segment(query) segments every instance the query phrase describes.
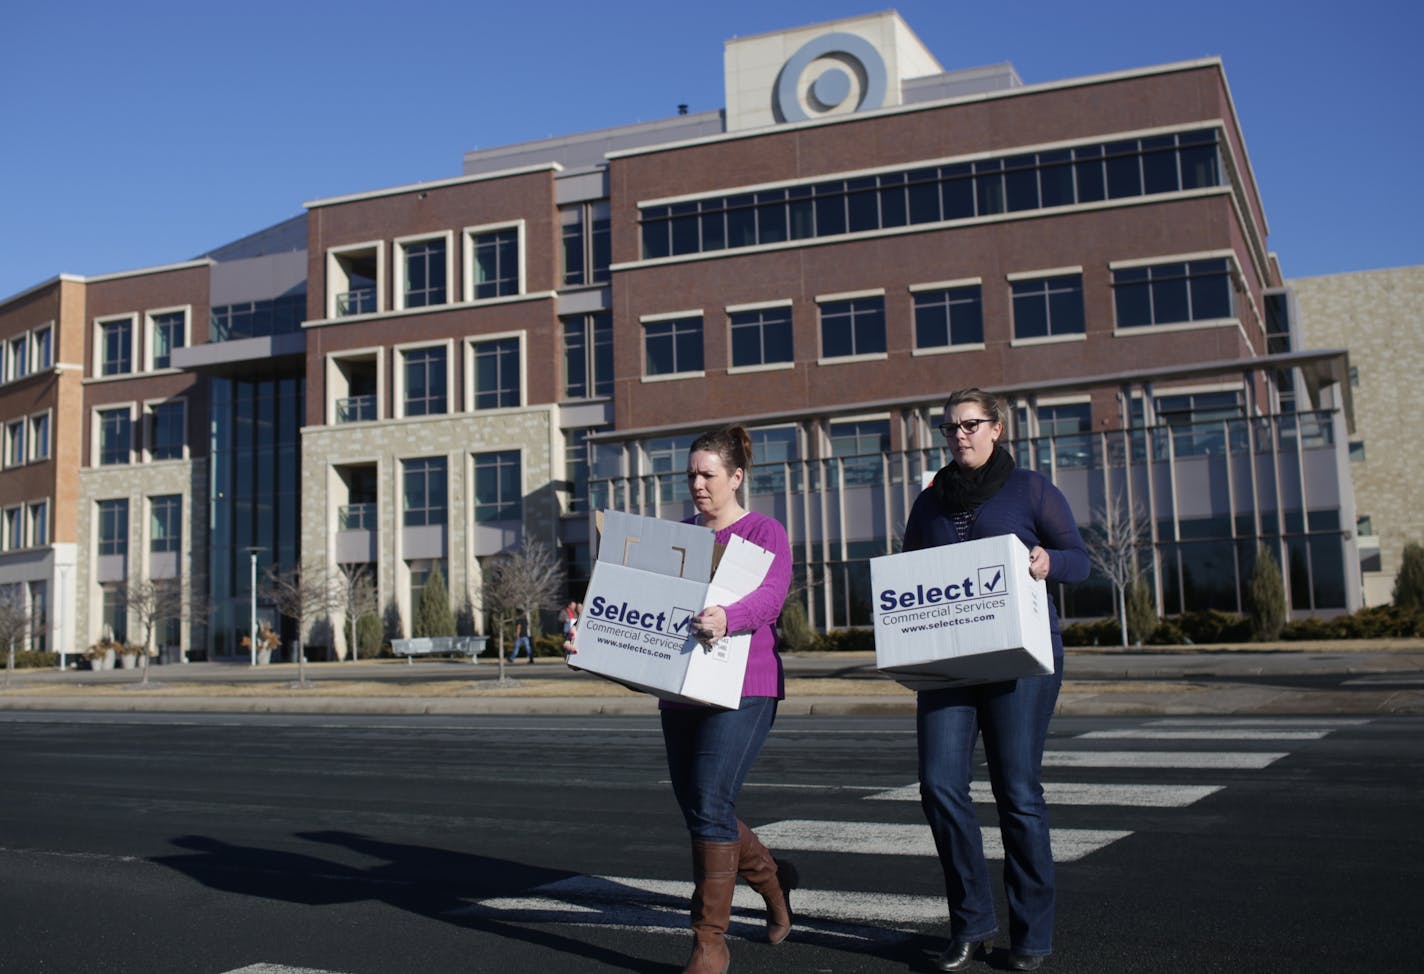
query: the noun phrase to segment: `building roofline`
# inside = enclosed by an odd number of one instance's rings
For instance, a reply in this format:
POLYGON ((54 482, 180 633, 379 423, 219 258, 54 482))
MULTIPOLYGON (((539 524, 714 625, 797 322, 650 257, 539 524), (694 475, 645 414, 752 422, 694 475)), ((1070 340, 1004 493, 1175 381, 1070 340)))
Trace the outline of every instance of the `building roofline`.
POLYGON ((81 276, 68 273, 60 273, 21 290, 0 300, 0 307, 62 282, 73 282, 82 283, 86 280, 81 276))
POLYGON ((187 261, 116 272, 79 278, 83 283, 92 283, 141 276, 158 273, 210 266, 216 263, 213 259, 206 257, 187 261))
POLYGON ((306 202, 302 205, 308 210, 333 205, 441 188, 469 183, 549 171, 560 172, 564 167, 560 163, 554 161, 486 173, 474 174, 403 185, 333 197, 324 198, 306 202))

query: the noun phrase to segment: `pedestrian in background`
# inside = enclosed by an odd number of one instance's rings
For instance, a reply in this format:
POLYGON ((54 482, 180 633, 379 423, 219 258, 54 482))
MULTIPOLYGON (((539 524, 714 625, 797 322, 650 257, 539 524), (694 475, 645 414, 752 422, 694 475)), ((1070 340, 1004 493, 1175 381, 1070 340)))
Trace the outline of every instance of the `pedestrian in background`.
MULTIPOLYGON (((934 837, 944 877, 950 916, 951 941, 935 963, 940 971, 966 970, 998 932, 994 900, 970 787, 976 738, 982 736, 1004 849, 1004 879, 1009 915, 1010 969, 1036 971, 1051 952, 1055 905, 1055 877, 1041 777, 1043 747, 1062 681, 1063 651, 1056 607, 1050 593, 1048 603, 1054 662, 1053 674, 970 686, 920 691, 917 695, 917 730, 921 803, 934 837)), ((1004 406, 998 398, 973 387, 950 394, 941 428, 953 457, 914 502, 904 533, 905 552, 1005 534, 1016 535, 1029 551, 1032 578, 1077 583, 1090 575, 1089 558, 1065 496, 1041 473, 1019 468, 1002 445, 1004 406)))
POLYGON ((520 618, 516 621, 514 646, 510 659, 511 663, 518 659, 522 647, 528 656, 528 663, 532 664, 534 660, 528 626, 524 619, 520 618))

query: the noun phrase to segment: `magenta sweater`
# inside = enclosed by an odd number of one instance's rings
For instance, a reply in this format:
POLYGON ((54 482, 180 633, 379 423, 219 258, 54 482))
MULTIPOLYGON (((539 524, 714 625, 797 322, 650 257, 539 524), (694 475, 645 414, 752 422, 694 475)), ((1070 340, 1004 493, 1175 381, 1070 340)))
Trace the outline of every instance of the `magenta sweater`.
MULTIPOLYGON (((787 596, 792 575, 792 557, 785 529, 777 520, 756 512, 749 511, 733 524, 716 532, 715 541, 724 545, 731 535, 736 535, 773 553, 773 560, 761 585, 747 597, 725 607, 729 634, 752 632, 748 661, 741 696, 784 698, 784 677, 777 649, 778 639, 775 624, 787 596)), ((696 517, 688 519, 688 523, 695 523, 696 517)))

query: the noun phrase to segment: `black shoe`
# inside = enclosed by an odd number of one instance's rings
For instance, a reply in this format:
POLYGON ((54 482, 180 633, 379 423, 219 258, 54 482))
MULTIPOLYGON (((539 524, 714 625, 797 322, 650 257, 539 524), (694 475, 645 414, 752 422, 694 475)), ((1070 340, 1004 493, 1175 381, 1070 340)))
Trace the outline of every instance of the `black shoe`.
POLYGON ((1010 969, 1017 971, 1037 971, 1042 967, 1045 957, 1040 955, 1027 955, 1012 951, 1009 956, 1008 965, 1010 969))
POLYGON ((956 939, 951 942, 935 961, 935 965, 939 971, 960 971, 968 969, 974 958, 976 951, 987 951, 988 946, 987 942, 963 941, 956 939))

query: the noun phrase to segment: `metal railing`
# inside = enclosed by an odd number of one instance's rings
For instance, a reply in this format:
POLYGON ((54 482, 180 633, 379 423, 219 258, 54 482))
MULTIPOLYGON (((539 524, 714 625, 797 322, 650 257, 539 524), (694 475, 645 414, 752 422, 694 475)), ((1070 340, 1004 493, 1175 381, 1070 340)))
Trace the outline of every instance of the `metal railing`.
POLYGON ((338 530, 375 530, 377 526, 377 504, 373 502, 343 505, 338 508, 338 530))
POLYGON ((377 309, 376 304, 377 290, 373 287, 352 290, 338 293, 336 297, 336 309, 338 317, 374 313, 377 309))
POLYGON ((336 402, 336 423, 345 423, 369 421, 377 420, 377 406, 375 394, 339 398, 336 402))

